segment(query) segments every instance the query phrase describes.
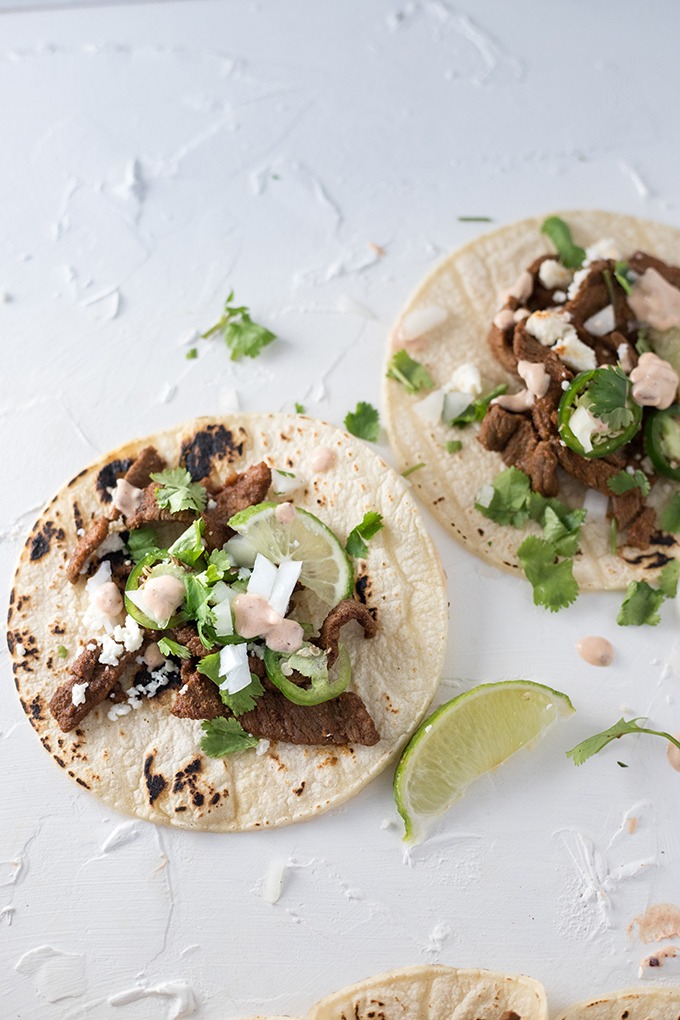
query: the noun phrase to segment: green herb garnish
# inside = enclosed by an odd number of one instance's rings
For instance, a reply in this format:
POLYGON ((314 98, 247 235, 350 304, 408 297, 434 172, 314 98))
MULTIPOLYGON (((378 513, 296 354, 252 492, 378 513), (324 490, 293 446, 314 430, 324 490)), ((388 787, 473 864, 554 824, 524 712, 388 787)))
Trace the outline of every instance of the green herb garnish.
POLYGON ((492 217, 482 216, 458 216, 457 218, 459 222, 493 222, 492 217))
POLYGON ((63 659, 67 658, 69 653, 67 648, 63 645, 59 645, 57 649, 58 658, 63 659))
POLYGON ((184 510, 203 511, 207 501, 207 493, 205 488, 198 483, 192 481, 190 473, 185 469, 178 467, 150 474, 151 479, 162 486, 155 493, 156 504, 161 508, 174 513, 184 510))
POLYGON ((204 553, 204 546, 203 535, 206 523, 201 519, 196 519, 180 537, 167 549, 171 556, 190 566, 194 566, 204 553))
POLYGON ((622 626, 638 626, 643 625, 656 626, 660 621, 659 609, 666 597, 661 590, 652 588, 646 581, 631 581, 628 586, 625 597, 617 617, 617 623, 622 626))
POLYGON ((345 427, 351 434, 368 441, 375 441, 379 438, 380 426, 379 411, 368 402, 359 401, 354 412, 347 413, 344 421, 345 427))
POLYGON ((346 550, 349 555, 354 558, 365 558, 368 552, 367 542, 371 540, 383 527, 383 518, 381 514, 375 511, 369 511, 365 513, 361 523, 354 528, 350 533, 346 545, 346 550))
POLYGON ((586 253, 584 249, 574 244, 569 226, 560 218, 555 215, 546 219, 541 228, 541 232, 550 238, 556 249, 560 260, 565 267, 576 270, 581 266, 586 257, 586 253))
POLYGON ((626 294, 629 295, 632 290, 632 281, 629 276, 630 270, 629 264, 624 261, 617 261, 615 265, 614 274, 615 278, 626 294))
POLYGON ((462 448, 463 443, 459 440, 453 440, 445 442, 445 448, 448 453, 454 453, 459 452, 462 448))
POLYGON ((425 462, 420 462, 410 467, 402 472, 402 477, 406 478, 423 467, 425 466, 425 462))
POLYGON ((680 560, 673 560, 670 561, 664 566, 659 575, 659 590, 664 594, 666 598, 675 598, 677 593, 678 584, 678 580, 680 576, 680 560))
POLYGON ((220 683, 226 678, 219 673, 220 665, 220 652, 215 652, 201 659, 197 666, 197 671, 206 676, 218 686, 223 703, 227 705, 234 715, 238 716, 250 711, 255 707, 257 699, 264 693, 264 689, 257 676, 251 673, 251 682, 244 688, 231 695, 220 687, 220 683))
POLYGON ((533 588, 533 600, 535 605, 541 605, 554 612, 573 604, 579 593, 578 585, 573 576, 573 559, 559 559, 554 542, 534 536, 528 536, 522 543, 517 552, 524 571, 533 588))
POLYGON ((200 743, 201 748, 207 756, 217 758, 257 746, 259 740, 246 732, 237 720, 233 718, 226 719, 220 717, 201 723, 204 734, 200 743))
POLYGON ((639 356, 645 353, 652 352, 653 348, 648 341, 648 328, 643 326, 638 330, 635 348, 639 356))
POLYGON ((158 646, 163 655, 168 656, 173 655, 184 660, 191 657, 191 652, 187 647, 167 637, 163 637, 158 642, 158 646))
POLYGON ((588 386, 587 393, 589 412, 603 422, 614 432, 621 431, 632 423, 634 416, 632 410, 626 406, 629 398, 630 382, 628 378, 619 365, 609 368, 605 371, 596 372, 588 386))
POLYGON ((185 357, 188 360, 195 360, 198 356, 198 352, 196 347, 192 347, 186 352, 185 357))
POLYGON ((485 395, 473 401, 458 415, 447 423, 451 426, 464 427, 469 424, 480 421, 484 418, 493 399, 501 395, 507 391, 507 384, 500 384, 485 395))
POLYGON ((261 353, 262 349, 276 339, 276 335, 264 327, 252 321, 248 308, 244 306, 231 306, 235 292, 231 291, 226 300, 222 316, 218 322, 203 334, 201 338, 208 338, 220 332, 231 352, 231 360, 239 360, 244 357, 255 358, 261 353))
POLYGON ((665 507, 661 515, 661 526, 664 531, 675 533, 680 531, 680 492, 676 492, 665 507))
POLYGON ((126 544, 134 562, 137 563, 151 553, 158 551, 158 545, 157 538, 153 529, 145 526, 138 529, 130 530, 126 544))
POLYGON ((400 349, 393 355, 388 365, 387 376, 401 383, 409 393, 416 393, 423 389, 430 389, 434 387, 434 382, 427 369, 422 364, 410 357, 406 350, 400 349))
POLYGON ((680 741, 668 733, 639 726, 637 722, 645 717, 639 717, 627 721, 623 718, 607 729, 586 739, 566 753, 573 761, 576 766, 580 765, 597 753, 614 740, 624 735, 632 733, 643 733, 660 736, 680 749, 680 741))
POLYGON ((297 414, 305 414, 305 408, 303 404, 295 402, 295 410, 297 414))
POLYGON ((608 488, 616 494, 622 494, 635 488, 639 488, 645 497, 649 494, 650 488, 650 484, 648 479, 644 472, 638 469, 631 474, 624 470, 618 473, 609 479, 607 483, 608 488))

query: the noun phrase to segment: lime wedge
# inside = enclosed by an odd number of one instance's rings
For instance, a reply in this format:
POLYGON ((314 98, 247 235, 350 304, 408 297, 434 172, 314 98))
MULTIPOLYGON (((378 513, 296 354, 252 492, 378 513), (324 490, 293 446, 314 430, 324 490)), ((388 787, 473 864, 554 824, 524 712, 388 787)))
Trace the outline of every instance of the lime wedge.
POLYGON ((341 543, 332 531, 314 515, 300 508, 296 509, 295 515, 289 523, 278 520, 275 513, 279 503, 265 502, 247 508, 230 519, 229 526, 246 539, 254 549, 276 564, 287 558, 303 563, 299 581, 315 593, 326 605, 333 606, 352 595, 354 577, 351 563, 341 543))
POLYGON ((463 795, 471 782, 500 764, 517 751, 536 742, 558 718, 565 718, 575 711, 567 695, 542 685, 525 680, 515 680, 477 686, 444 704, 422 723, 407 745, 398 764, 394 781, 394 790, 397 807, 406 824, 405 840, 418 843, 425 837, 428 821, 441 814, 463 795))

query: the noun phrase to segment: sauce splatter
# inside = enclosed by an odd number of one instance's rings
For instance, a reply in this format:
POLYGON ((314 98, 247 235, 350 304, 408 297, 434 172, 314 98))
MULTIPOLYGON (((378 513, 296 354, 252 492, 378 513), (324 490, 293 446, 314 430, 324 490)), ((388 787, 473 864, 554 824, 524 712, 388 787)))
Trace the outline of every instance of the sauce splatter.
POLYGON ((582 639, 577 643, 576 648, 578 653, 585 661, 594 666, 605 667, 611 665, 614 659, 614 649, 611 643, 605 638, 598 636, 589 636, 582 639))

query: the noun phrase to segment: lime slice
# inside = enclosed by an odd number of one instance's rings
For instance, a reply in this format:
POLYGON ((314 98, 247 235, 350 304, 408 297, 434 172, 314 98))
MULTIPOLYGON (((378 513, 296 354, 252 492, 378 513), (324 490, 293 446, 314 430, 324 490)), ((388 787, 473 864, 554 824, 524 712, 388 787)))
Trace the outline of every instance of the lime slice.
POLYGON ((229 526, 246 539, 254 549, 277 565, 286 557, 303 563, 300 578, 302 585, 310 589, 327 605, 334 606, 343 599, 351 597, 353 588, 353 568, 344 548, 333 532, 313 514, 297 507, 291 523, 283 523, 276 518, 275 512, 280 503, 264 502, 247 508, 230 519, 229 526))
POLYGON ((444 704, 422 723, 405 748, 396 770, 394 788, 397 807, 405 822, 407 842, 420 842, 424 838, 428 821, 441 814, 463 795, 471 782, 500 764, 517 751, 536 742, 558 718, 565 718, 575 711, 567 695, 542 685, 525 680, 515 680, 477 686, 444 704))

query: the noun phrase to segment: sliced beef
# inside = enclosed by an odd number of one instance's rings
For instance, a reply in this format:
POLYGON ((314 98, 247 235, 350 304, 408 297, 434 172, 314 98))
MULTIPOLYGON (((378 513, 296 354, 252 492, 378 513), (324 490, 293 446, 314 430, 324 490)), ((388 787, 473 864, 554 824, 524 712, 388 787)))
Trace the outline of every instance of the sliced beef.
POLYGON ((257 737, 297 744, 320 745, 335 745, 358 744, 369 746, 376 744, 380 737, 375 725, 361 699, 357 694, 350 692, 343 693, 336 699, 314 706, 301 706, 293 704, 277 691, 266 691, 253 710, 239 717, 239 721, 246 731, 257 737))
POLYGON ((503 329, 492 323, 487 336, 487 342, 493 355, 506 371, 516 374, 516 368, 517 360, 513 351, 513 341, 515 329, 515 325, 513 324, 503 329))
POLYGON ((109 521, 102 517, 95 517, 87 532, 79 540, 71 556, 66 568, 66 574, 69 581, 75 584, 79 579, 83 568, 88 559, 105 539, 108 535, 109 521))
POLYGON ((210 650, 205 647, 200 638, 195 624, 189 622, 181 625, 175 628, 172 633, 175 640, 188 648, 192 656, 198 658, 202 658, 210 654, 210 650))
POLYGON ((197 672, 189 661, 185 660, 181 667, 181 678, 183 685, 175 695, 171 711, 176 717, 200 720, 213 719, 228 713, 222 701, 217 686, 208 678, 197 672))
POLYGON ((530 418, 522 414, 507 411, 498 405, 492 405, 483 420, 478 437, 479 441, 488 449, 499 452, 507 465, 515 466, 526 473, 531 481, 532 488, 546 496, 556 496, 558 488, 556 471, 557 460, 552 443, 543 441, 538 435, 530 418))
POLYGON ((361 603, 352 599, 348 599, 341 602, 330 611, 322 625, 318 645, 328 652, 328 667, 332 666, 337 658, 340 629, 354 619, 363 629, 365 638, 371 638, 375 636, 377 629, 377 623, 369 609, 361 603))
MULTIPOLYGON (((632 546, 643 550, 647 549, 651 543, 655 540, 656 532, 656 513, 653 507, 647 506, 643 506, 640 512, 628 526, 626 534, 627 543, 632 546)), ((613 514, 616 516, 615 509, 613 514)))
POLYGON ((184 510, 174 513, 165 509, 161 509, 155 499, 155 493, 161 487, 156 483, 150 483, 144 490, 144 495, 138 509, 126 521, 126 526, 131 530, 139 528, 146 524, 151 524, 157 522, 165 522, 190 523, 196 518, 196 514, 191 510, 184 510))
POLYGON ((647 269, 652 268, 656 269, 665 280, 675 287, 680 288, 680 267, 669 265, 664 261, 644 252, 637 251, 632 255, 628 261, 631 269, 641 276, 647 269))
POLYGON ((150 474, 162 471, 166 465, 165 461, 153 446, 149 446, 142 449, 124 476, 125 480, 131 485, 141 489, 147 487, 151 482, 150 474))
POLYGON ((68 732, 76 727, 94 707, 107 697, 125 674, 137 671, 138 667, 134 660, 137 654, 133 652, 123 653, 117 666, 104 665, 98 662, 98 658, 101 653, 101 646, 97 645, 92 649, 85 648, 75 661, 71 667, 69 680, 57 688, 50 702, 50 711, 62 730, 68 732), (73 705, 72 694, 74 685, 86 682, 88 686, 85 692, 86 702, 77 706, 73 705))
POLYGON ((236 513, 264 500, 271 485, 271 469, 263 462, 252 466, 239 474, 231 475, 220 490, 212 497, 217 506, 211 510, 207 508, 202 515, 206 525, 204 536, 209 551, 220 548, 233 535, 233 531, 227 525, 228 520, 236 513))

